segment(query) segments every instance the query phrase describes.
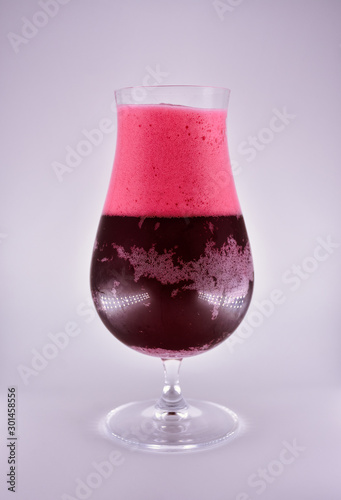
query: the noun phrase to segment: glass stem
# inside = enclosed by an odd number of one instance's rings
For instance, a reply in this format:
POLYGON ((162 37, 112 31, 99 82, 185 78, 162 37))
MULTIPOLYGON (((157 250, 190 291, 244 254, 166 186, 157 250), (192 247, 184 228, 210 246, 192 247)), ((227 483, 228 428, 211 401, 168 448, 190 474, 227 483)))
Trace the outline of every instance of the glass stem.
POLYGON ((164 376, 165 378, 162 396, 161 397, 156 405, 156 411, 173 415, 187 409, 188 405, 182 396, 179 380, 179 372, 182 359, 162 359, 164 370, 164 376))

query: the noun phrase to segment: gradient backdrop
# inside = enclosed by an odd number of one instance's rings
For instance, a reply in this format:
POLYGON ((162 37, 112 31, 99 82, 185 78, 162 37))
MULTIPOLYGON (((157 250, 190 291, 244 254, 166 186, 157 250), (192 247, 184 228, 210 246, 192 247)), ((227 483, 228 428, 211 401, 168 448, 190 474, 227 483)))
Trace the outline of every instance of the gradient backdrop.
POLYGON ((7 387, 17 386, 16 500, 64 500, 77 499, 162 500, 185 499, 241 500, 260 499, 340 500, 341 494, 339 471, 341 454, 340 289, 341 232, 340 228, 341 2, 337 0, 119 0, 1 0, 1 204, 0 227, 1 283, 1 412, 0 428, 1 500, 15 497, 8 489, 7 387), (185 397, 210 399, 233 408, 243 420, 243 434, 226 445, 206 452, 168 456, 129 451, 102 437, 98 431, 98 419, 113 407, 134 400, 158 397, 162 383, 161 361, 137 353, 120 344, 103 326, 89 302, 89 266, 93 243, 111 171, 116 137, 114 90, 121 87, 154 83, 224 86, 232 89, 228 115, 228 139, 237 187, 252 246, 256 273, 254 300, 244 323, 229 341, 206 354, 184 361, 181 374, 185 397), (101 126, 104 136, 92 147, 83 146, 86 133, 101 126), (56 350, 49 347, 59 332, 67 332, 69 342, 56 350), (72 162, 67 154, 78 148, 83 154, 72 162))

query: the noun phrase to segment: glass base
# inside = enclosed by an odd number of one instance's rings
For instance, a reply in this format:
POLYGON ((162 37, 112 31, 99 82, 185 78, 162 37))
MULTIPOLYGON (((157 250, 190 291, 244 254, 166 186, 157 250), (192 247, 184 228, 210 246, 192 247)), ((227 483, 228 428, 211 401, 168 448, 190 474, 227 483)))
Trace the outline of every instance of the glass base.
POLYGON ((238 427, 238 419, 235 413, 224 407, 214 403, 203 401, 193 401, 189 400, 186 407, 179 411, 169 412, 164 411, 153 401, 134 402, 119 407, 113 410, 107 415, 105 423, 107 433, 127 444, 136 448, 159 451, 183 451, 211 447, 225 440, 234 434, 238 427))

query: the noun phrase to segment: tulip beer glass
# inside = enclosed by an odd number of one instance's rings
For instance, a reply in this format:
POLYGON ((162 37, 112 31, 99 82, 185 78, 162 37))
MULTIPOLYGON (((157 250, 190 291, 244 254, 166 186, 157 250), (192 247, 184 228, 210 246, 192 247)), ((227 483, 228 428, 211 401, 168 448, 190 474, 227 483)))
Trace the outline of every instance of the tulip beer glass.
POLYGON ((219 405, 203 401, 186 401, 181 394, 178 376, 181 359, 205 352, 221 343, 238 327, 247 311, 253 290, 253 266, 248 238, 232 175, 226 136, 226 120, 229 90, 220 87, 176 86, 132 87, 116 91, 118 127, 114 166, 94 247, 91 269, 91 290, 96 309, 105 326, 117 339, 138 352, 161 358, 164 364, 165 382, 162 395, 156 403, 152 401, 130 403, 111 411, 106 419, 107 431, 113 436, 140 448, 168 451, 192 449, 210 446, 227 438, 237 429, 238 419, 233 412, 219 405))

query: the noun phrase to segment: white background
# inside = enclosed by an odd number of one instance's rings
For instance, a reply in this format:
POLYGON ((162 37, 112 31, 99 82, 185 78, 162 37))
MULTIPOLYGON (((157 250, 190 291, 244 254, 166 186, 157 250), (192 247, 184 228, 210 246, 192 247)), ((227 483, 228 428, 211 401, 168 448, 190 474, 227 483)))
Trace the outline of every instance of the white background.
POLYGON ((77 483, 96 478, 94 462, 106 461, 113 449, 119 451, 120 462, 97 487, 83 493, 83 498, 133 500, 207 499, 222 500, 276 499, 337 500, 341 498, 340 462, 341 448, 340 332, 339 317, 341 236, 340 231, 341 1, 335 0, 228 0, 68 1, 1 0, 1 206, 0 225, 2 346, 1 351, 1 498, 13 498, 6 485, 7 461, 6 391, 8 386, 17 386, 17 500, 82 498, 77 483), (211 400, 230 406, 243 420, 243 434, 226 445, 210 451, 169 456, 129 451, 99 435, 98 420, 111 408, 130 401, 158 397, 162 382, 161 362, 128 349, 108 333, 87 302, 89 295, 89 269, 92 247, 108 184, 115 148, 114 89, 146 83, 153 71, 159 72, 159 83, 224 86, 232 89, 228 117, 228 136, 236 183, 253 250, 256 278, 254 300, 245 322, 229 341, 208 353, 185 361, 181 373, 184 396, 211 400), (53 168, 54 162, 65 163, 67 147, 76 148, 84 138, 82 131, 97 128, 104 117, 114 122, 111 133, 59 181, 53 168), (20 377, 23 365, 31 370, 35 349, 40 353, 51 341, 49 334, 61 333, 68 322, 77 322, 78 334, 40 371, 20 377), (271 134, 268 129, 275 109, 290 115, 282 131, 271 134), (265 315, 256 304, 269 299, 276 288, 283 300, 265 315), (244 153, 251 136, 260 137, 262 150, 244 153), (297 444, 299 450, 283 465, 285 443, 297 444), (316 250, 321 240, 334 242, 329 252, 316 250), (302 277, 294 276, 294 265, 302 266, 302 277), (41 15, 43 5, 49 4, 49 14, 41 15), (265 468, 268 479, 259 479, 265 468))

